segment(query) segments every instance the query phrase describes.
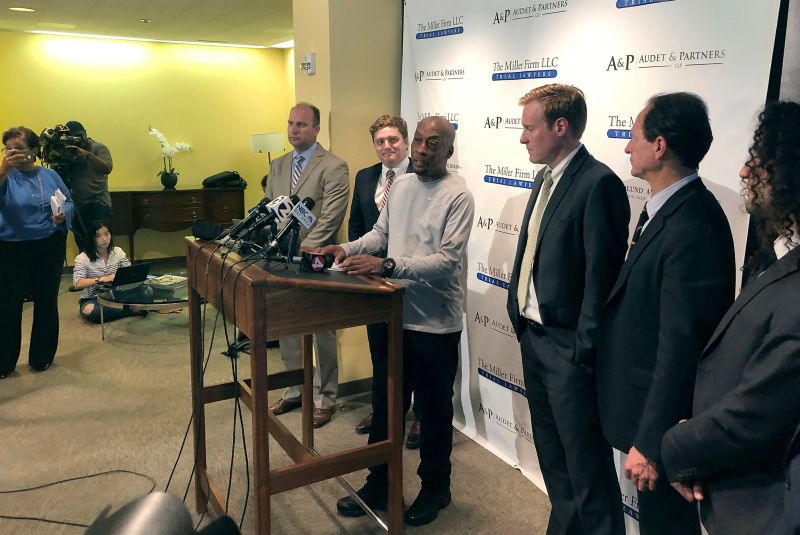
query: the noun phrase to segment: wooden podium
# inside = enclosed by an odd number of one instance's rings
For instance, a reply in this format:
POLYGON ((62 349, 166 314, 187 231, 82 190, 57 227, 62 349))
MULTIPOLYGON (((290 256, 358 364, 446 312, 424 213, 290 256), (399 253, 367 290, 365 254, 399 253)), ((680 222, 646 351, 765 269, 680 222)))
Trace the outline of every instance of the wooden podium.
POLYGON ((252 414, 253 474, 257 533, 270 534, 270 495, 384 463, 389 463, 388 529, 390 533, 402 533, 402 455, 403 433, 402 397, 402 289, 378 277, 352 277, 339 272, 301 273, 297 265, 279 265, 265 269, 221 248, 215 243, 186 238, 189 287, 191 373, 194 433, 197 512, 205 512, 209 502, 217 515, 224 513, 225 495, 207 473, 205 422, 205 404, 240 397, 252 414), (312 332, 388 321, 388 440, 320 457, 315 453, 312 419, 312 332), (251 378, 208 386, 204 385, 201 298, 219 309, 250 337, 251 348, 251 378), (302 384, 302 444, 268 409, 267 391, 302 384), (302 369, 268 374, 265 342, 288 336, 301 336, 302 369), (268 433, 296 464, 270 470, 268 433))

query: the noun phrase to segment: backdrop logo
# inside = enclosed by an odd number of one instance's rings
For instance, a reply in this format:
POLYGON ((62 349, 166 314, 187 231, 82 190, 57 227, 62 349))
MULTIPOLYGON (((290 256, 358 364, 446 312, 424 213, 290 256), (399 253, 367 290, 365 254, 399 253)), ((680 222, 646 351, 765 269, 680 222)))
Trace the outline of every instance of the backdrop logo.
POLYGON ((557 69, 559 62, 558 56, 552 56, 535 59, 527 58, 493 62, 492 67, 492 81, 526 80, 530 79, 553 78, 557 77, 557 69))
POLYGON ((616 0, 616 8, 620 9, 632 7, 638 7, 651 4, 667 2, 676 1, 674 0, 616 0))
POLYGON ((484 129, 507 129, 520 130, 522 129, 521 122, 521 117, 518 115, 513 117, 493 116, 486 116, 484 123, 484 129))
POLYGON ((513 236, 517 236, 519 232, 519 224, 496 220, 490 217, 484 217, 479 215, 476 222, 477 227, 483 230, 513 236))
POLYGON ((476 277, 479 281, 508 290, 509 285, 510 274, 501 268, 485 264, 479 261, 476 277))
POLYGON ((439 81, 460 80, 464 78, 465 70, 463 67, 448 67, 446 68, 442 68, 426 70, 420 70, 414 73, 414 76, 417 82, 428 81, 439 81))
POLYGON ((506 337, 515 338, 515 333, 512 326, 509 324, 498 320, 487 315, 476 312, 473 318, 473 322, 478 324, 485 328, 490 329, 506 337))
POLYGON ((500 24, 522 20, 526 20, 543 16, 566 12, 568 7, 568 0, 560 0, 561 1, 531 3, 520 7, 498 11, 495 12, 492 24, 500 24))
POLYGON ((500 165, 484 164, 485 171, 484 182, 503 186, 514 187, 525 189, 532 189, 533 181, 533 173, 517 167, 511 167, 507 165, 500 165))
POLYGON ((454 130, 458 130, 459 126, 459 122, 460 112, 417 112, 418 119, 416 120, 420 121, 425 118, 433 116, 439 116, 443 117, 450 122, 454 129, 454 130))
MULTIPOLYGON (((483 403, 481 402, 478 408, 478 412, 484 416, 488 421, 492 422, 521 437, 529 442, 533 443, 533 439, 531 431, 519 423, 512 420, 504 416, 483 403)), ((484 372, 479 367, 478 371, 479 375, 486 377, 484 372)))
POLYGON ((707 49, 703 50, 660 51, 635 54, 628 53, 620 55, 612 55, 606 65, 606 72, 623 72, 637 69, 694 67, 722 65, 726 56, 726 49, 707 49))
POLYGON ((462 34, 464 33, 463 20, 463 15, 458 15, 447 19, 443 18, 429 21, 417 24, 417 27, 416 40, 438 38, 462 34))
POLYGON ((624 491, 622 491, 623 512, 634 519, 639 520, 638 503, 638 496, 633 494, 629 494, 624 491))
POLYGON ((609 115, 608 118, 609 124, 609 128, 607 131, 607 137, 613 139, 622 139, 627 140, 631 139, 631 129, 635 120, 632 116, 624 117, 617 115, 609 115))
POLYGON ((644 202, 646 202, 650 199, 651 195, 651 191, 649 187, 631 184, 625 184, 625 188, 629 199, 632 199, 644 202))

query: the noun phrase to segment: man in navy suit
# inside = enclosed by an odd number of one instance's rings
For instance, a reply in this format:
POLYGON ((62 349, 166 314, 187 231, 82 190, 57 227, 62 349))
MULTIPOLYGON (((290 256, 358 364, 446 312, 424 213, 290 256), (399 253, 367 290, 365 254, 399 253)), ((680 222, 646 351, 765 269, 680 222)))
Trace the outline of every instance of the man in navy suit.
POLYGON ((777 533, 784 516, 787 534, 800 531, 800 463, 794 459, 800 452, 800 436, 796 436, 786 455, 787 480, 783 475, 783 454, 800 419, 800 230, 800 146, 796 140, 800 122, 800 103, 781 102, 768 105, 760 116, 747 163, 741 168, 747 210, 760 222, 762 250, 751 256, 750 268, 753 275, 714 332, 700 358, 696 377, 692 418, 667 430, 662 443, 662 457, 668 478, 688 502, 699 501, 702 520, 710 535, 760 535, 777 533))
MULTIPOLYGON (((355 241, 372 229, 388 198, 394 179, 402 174, 414 172, 408 154, 408 130, 406 121, 400 117, 388 115, 382 115, 370 126, 369 130, 376 154, 380 162, 372 166, 362 169, 356 174, 350 216, 348 222, 348 241, 355 241)), ((373 400, 386 398, 386 381, 388 352, 387 345, 387 325, 383 323, 367 325, 367 332, 373 371, 372 392, 373 400)), ((420 436, 416 404, 414 405, 415 419, 408 437, 407 446, 411 449, 418 447, 420 436)), ((355 429, 358 434, 369 433, 372 425, 373 413, 356 425, 355 429)), ((385 252, 377 252, 376 256, 385 256, 385 252)))
POLYGON ((682 92, 653 96, 636 118, 625 152, 630 155, 631 174, 648 182, 651 195, 636 225, 628 255, 603 311, 598 338, 597 376, 599 405, 604 434, 612 446, 627 454, 623 472, 638 488, 640 533, 644 535, 661 534, 699 535, 700 529, 696 507, 684 501, 665 480, 661 463, 661 440, 666 429, 690 416, 695 371, 700 353, 734 296, 735 277, 734 246, 728 221, 717 200, 698 177, 699 164, 711 145, 712 134, 705 103, 698 96, 682 92))
POLYGON ((545 165, 535 178, 523 220, 508 293, 507 310, 521 345, 523 372, 537 455, 552 506, 547 535, 625 534, 621 499, 611 449, 602 435, 597 407, 595 379, 595 339, 600 312, 624 259, 630 213, 626 190, 618 177, 605 165, 592 157, 580 141, 588 118, 584 94, 575 87, 551 83, 532 90, 521 98, 523 131, 519 142, 525 145, 532 163, 545 165))

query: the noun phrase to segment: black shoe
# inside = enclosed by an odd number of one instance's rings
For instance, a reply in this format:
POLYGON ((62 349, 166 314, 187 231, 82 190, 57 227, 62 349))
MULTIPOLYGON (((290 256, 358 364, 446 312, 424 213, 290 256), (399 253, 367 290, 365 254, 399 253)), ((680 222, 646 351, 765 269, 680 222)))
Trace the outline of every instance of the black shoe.
MULTIPOLYGON (((365 484, 362 488, 355 492, 365 503, 372 510, 386 511, 388 494, 387 490, 376 490, 376 485, 365 484)), ((351 496, 347 496, 338 500, 336 506, 339 514, 346 517, 361 517, 367 513, 351 496)))
POLYGON ((409 509, 404 514, 404 520, 406 524, 413 526, 419 526, 427 524, 433 521, 437 518, 439 511, 449 505, 451 500, 451 495, 449 489, 441 491, 429 491, 423 488, 409 509))
POLYGON ((31 370, 35 372, 43 372, 50 368, 52 362, 51 362, 41 366, 31 364, 29 365, 31 370))

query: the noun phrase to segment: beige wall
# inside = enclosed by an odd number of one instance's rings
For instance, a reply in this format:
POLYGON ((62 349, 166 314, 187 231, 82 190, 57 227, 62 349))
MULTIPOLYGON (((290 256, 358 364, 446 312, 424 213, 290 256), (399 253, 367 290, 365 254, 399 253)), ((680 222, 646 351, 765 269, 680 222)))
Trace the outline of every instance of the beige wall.
MULTIPOLYGON (((402 40, 402 1, 395 0, 294 0, 295 64, 295 92, 297 100, 311 101, 320 108, 323 120, 319 141, 349 163, 351 184, 357 170, 377 162, 367 129, 377 116, 386 113, 399 113, 402 40), (313 77, 301 73, 299 64, 306 52, 316 52, 317 72, 313 77)), ((361 327, 339 332, 340 382, 371 376, 371 368, 365 328, 361 327)), ((343 225, 339 239, 346 240, 346 229, 343 225)))

